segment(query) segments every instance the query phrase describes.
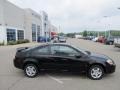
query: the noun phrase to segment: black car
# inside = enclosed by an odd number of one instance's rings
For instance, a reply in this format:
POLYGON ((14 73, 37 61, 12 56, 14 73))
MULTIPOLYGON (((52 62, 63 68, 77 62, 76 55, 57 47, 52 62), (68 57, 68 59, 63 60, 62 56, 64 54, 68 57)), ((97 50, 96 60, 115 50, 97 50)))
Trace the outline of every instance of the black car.
POLYGON ((113 45, 114 43, 114 37, 109 37, 105 40, 105 44, 109 45, 113 45))
POLYGON ((25 75, 32 78, 38 75, 38 74, 41 69, 48 70, 66 70, 74 72, 86 72, 87 74, 91 79, 98 80, 102 78, 104 74, 112 73, 115 72, 116 65, 115 65, 114 61, 110 58, 104 55, 93 53, 92 53, 88 51, 83 50, 74 46, 66 44, 45 44, 36 47, 30 48, 27 47, 23 48, 18 48, 17 51, 14 61, 14 66, 17 68, 24 70, 25 75))

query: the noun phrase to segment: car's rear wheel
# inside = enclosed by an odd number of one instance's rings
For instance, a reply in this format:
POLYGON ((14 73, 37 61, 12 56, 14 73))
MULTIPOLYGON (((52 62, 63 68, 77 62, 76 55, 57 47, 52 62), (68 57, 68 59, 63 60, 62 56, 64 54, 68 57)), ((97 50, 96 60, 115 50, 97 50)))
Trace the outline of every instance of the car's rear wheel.
POLYGON ((98 65, 95 65, 91 66, 88 72, 89 79, 90 78, 94 80, 98 80, 102 79, 102 78, 104 74, 104 70, 102 66, 98 65))
POLYGON ((27 77, 33 78, 37 76, 38 74, 38 69, 36 65, 34 64, 27 64, 24 69, 24 72, 27 77))

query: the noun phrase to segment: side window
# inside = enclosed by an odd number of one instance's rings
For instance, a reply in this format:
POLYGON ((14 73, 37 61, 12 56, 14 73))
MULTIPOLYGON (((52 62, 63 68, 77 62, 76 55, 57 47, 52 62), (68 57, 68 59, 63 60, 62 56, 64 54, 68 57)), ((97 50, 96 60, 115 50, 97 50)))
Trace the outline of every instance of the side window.
POLYGON ((55 55, 68 56, 73 56, 79 53, 74 49, 68 46, 52 46, 51 49, 51 53, 55 55))
POLYGON ((51 54, 57 54, 58 51, 59 53, 60 46, 51 46, 51 54))
POLYGON ((35 53, 42 54, 49 54, 49 47, 47 46, 43 46, 45 47, 41 47, 35 50, 35 53))
POLYGON ((64 55, 69 56, 74 56, 78 54, 78 52, 74 49, 70 47, 66 46, 60 46, 60 53, 61 51, 64 55))

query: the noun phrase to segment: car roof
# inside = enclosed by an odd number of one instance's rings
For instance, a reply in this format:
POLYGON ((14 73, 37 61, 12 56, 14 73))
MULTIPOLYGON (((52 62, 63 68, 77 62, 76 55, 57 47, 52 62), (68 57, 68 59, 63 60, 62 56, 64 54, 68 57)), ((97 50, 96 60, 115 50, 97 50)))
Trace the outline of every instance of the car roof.
POLYGON ((64 43, 48 43, 45 45, 65 45, 72 46, 70 44, 64 43))

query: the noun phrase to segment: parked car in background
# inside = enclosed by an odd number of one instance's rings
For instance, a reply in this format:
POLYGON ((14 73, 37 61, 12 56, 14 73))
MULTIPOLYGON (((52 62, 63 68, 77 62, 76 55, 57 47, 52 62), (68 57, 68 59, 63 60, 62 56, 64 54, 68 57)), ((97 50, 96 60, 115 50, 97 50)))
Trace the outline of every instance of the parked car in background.
POLYGON ((59 42, 66 42, 66 37, 62 36, 59 36, 58 39, 59 42))
POLYGON ((75 35, 75 38, 78 39, 82 39, 84 37, 81 35, 75 35))
POLYGON ((53 39, 53 43, 58 43, 59 41, 58 37, 54 37, 53 39))
POLYGON ((79 72, 83 73, 83 72, 87 74, 89 78, 94 79, 92 80, 96 80, 103 79, 101 78, 105 75, 103 74, 107 74, 115 72, 116 65, 115 64, 113 60, 107 56, 101 54, 93 53, 89 51, 86 51, 74 46, 66 44, 46 44, 35 47, 29 48, 21 48, 17 49, 17 50, 14 61, 14 66, 17 68, 24 70, 25 75, 28 77, 32 78, 38 75, 38 74, 41 69, 44 70, 58 70, 56 71, 62 70, 66 71, 79 72))
POLYGON ((87 40, 91 40, 95 38, 95 36, 87 36, 87 40))
POLYGON ((98 42, 103 43, 104 43, 106 39, 105 38, 104 36, 100 36, 98 39, 98 42))
POLYGON ((114 37, 108 37, 107 40, 106 38, 104 43, 108 45, 113 45, 114 43, 114 37))
POLYGON ((98 38, 100 37, 96 37, 92 39, 92 41, 97 42, 98 42, 98 38))
POLYGON ((116 38, 114 38, 114 46, 120 48, 120 37, 116 38))
POLYGON ((50 42, 51 39, 47 37, 48 38, 41 36, 39 37, 38 37, 37 41, 40 42, 50 42))

